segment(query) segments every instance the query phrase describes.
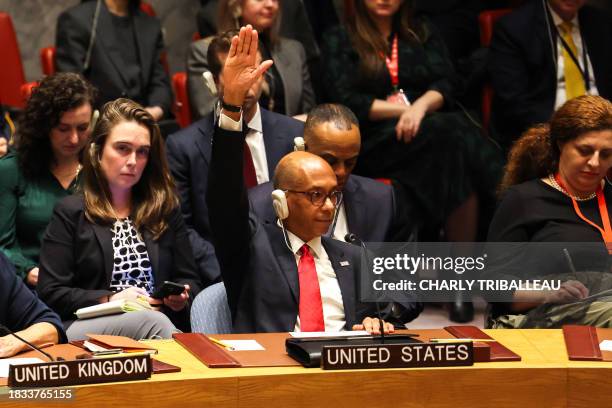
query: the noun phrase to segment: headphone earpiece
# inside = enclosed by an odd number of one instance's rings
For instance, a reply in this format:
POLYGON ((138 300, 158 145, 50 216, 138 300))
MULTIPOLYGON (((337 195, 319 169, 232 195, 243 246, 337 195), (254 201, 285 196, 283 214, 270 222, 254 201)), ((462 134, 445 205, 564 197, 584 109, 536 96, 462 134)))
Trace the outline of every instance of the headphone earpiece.
POLYGON ((90 161, 91 159, 92 163, 95 163, 96 160, 99 160, 98 153, 98 149, 97 145, 93 142, 92 142, 89 147, 89 151, 90 161))
POLYGON ((304 137, 295 137, 294 140, 294 151, 305 151, 305 142, 303 138, 304 137))
POLYGON ((91 134, 92 133, 97 123, 100 116, 100 113, 97 109, 93 111, 89 126, 88 130, 91 134))
POLYGON ((289 215, 289 211, 285 192, 279 189, 275 189, 271 194, 273 207, 276 214, 279 219, 282 220, 286 219, 289 215))

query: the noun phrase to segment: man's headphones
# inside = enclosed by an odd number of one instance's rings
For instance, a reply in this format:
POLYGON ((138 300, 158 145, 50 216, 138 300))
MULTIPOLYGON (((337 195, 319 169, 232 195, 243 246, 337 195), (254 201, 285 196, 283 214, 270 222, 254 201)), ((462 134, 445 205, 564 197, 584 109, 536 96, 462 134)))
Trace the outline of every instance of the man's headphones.
POLYGON ((97 145, 95 142, 91 142, 89 146, 89 154, 91 162, 94 166, 96 161, 99 161, 99 150, 97 145))
POLYGON ((91 119, 89 125, 88 130, 90 134, 92 133, 99 119, 100 115, 99 109, 98 111, 97 109, 92 112, 92 114, 91 119))
POLYGON ((289 211, 285 192, 279 189, 275 189, 271 194, 272 200, 272 204, 275 212, 277 216, 281 221, 285 219, 289 216, 289 211))
POLYGON ((294 151, 304 151, 306 150, 305 146, 305 142, 303 138, 304 137, 295 137, 294 140, 294 151))

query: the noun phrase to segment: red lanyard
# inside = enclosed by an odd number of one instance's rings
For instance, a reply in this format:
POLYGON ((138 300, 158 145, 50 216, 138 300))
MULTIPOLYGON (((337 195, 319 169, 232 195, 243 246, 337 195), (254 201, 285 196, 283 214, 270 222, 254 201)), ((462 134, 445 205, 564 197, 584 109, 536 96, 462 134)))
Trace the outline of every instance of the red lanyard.
POLYGON ((391 58, 385 56, 386 64, 391 78, 391 82, 395 90, 397 90, 399 83, 399 77, 398 54, 398 38, 397 33, 393 38, 391 54, 391 58))
MULTIPOLYGON (((596 192, 599 210, 603 225, 603 229, 599 226, 584 216, 575 198, 570 196, 572 200, 573 206, 576 213, 580 218, 598 230, 602 236, 608 250, 609 254, 612 254, 612 226, 611 226, 605 198, 603 190, 601 186, 599 186, 596 192)), ((564 185, 558 173, 555 174, 555 178, 560 187, 567 192, 567 188, 564 185)))

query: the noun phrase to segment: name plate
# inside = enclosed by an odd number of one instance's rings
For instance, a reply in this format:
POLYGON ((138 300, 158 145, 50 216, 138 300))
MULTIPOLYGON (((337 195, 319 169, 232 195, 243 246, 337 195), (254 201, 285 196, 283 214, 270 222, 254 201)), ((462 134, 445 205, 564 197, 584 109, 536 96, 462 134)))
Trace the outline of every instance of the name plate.
POLYGON ((141 380, 150 378, 152 371, 151 355, 139 355, 122 357, 88 359, 68 361, 61 361, 20 365, 10 365, 8 383, 9 387, 50 387, 111 382, 141 380))
POLYGON ((465 343, 421 343, 399 344, 356 345, 324 346, 322 350, 322 368, 328 370, 354 369, 398 368, 421 367, 473 366, 473 345, 470 341, 465 343))

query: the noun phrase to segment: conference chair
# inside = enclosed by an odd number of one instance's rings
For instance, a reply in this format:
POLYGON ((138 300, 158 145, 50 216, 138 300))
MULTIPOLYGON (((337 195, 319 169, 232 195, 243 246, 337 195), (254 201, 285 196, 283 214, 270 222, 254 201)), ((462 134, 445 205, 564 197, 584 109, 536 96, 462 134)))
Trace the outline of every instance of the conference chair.
MULTIPOLYGON (((480 13, 479 18, 480 37, 481 47, 489 47, 492 39, 494 24, 499 18, 511 12, 513 9, 499 9, 497 10, 487 10, 480 13)), ((483 131, 486 133, 489 128, 493 95, 493 89, 491 84, 487 81, 484 85, 482 90, 481 103, 482 127, 483 131)))
POLYGON ((208 287, 199 293, 194 300, 191 307, 191 326, 192 332, 223 334, 232 332, 232 322, 230 309, 228 304, 226 290, 223 282, 219 282, 208 287))
POLYGON ((184 72, 177 72, 172 77, 172 88, 175 96, 173 109, 176 119, 180 127, 183 128, 189 126, 192 122, 191 108, 188 95, 187 84, 187 74, 184 72))
POLYGON ((34 82, 29 82, 22 85, 21 85, 20 89, 21 95, 24 105, 26 104, 32 93, 33 88, 37 87, 40 84, 36 81, 32 81, 34 82))
POLYGON ((18 44, 13 24, 10 15, 4 12, 0 12, 0 77, 0 104, 16 108, 23 108, 23 102, 20 89, 22 84, 26 82, 18 44))

